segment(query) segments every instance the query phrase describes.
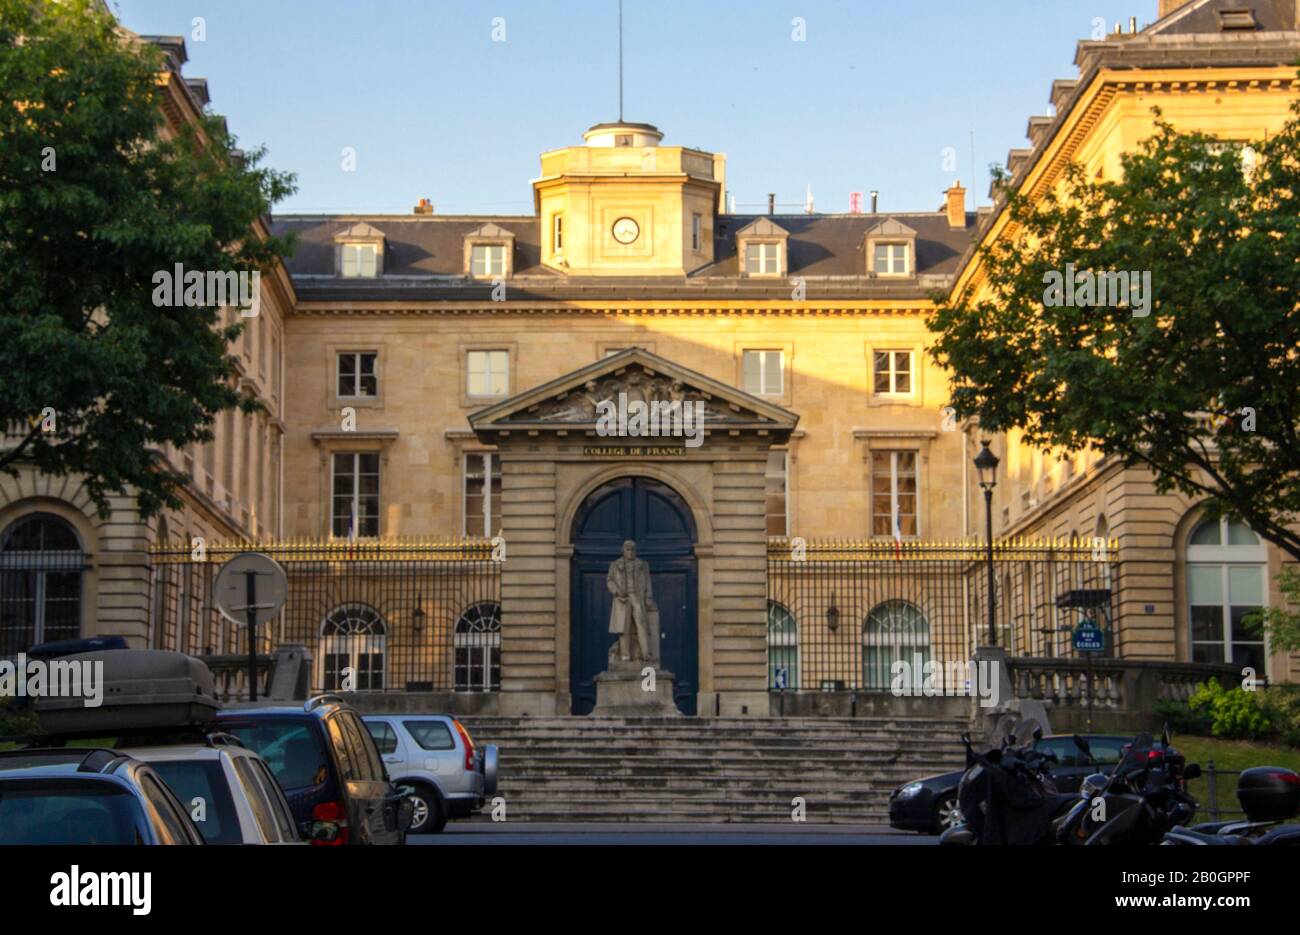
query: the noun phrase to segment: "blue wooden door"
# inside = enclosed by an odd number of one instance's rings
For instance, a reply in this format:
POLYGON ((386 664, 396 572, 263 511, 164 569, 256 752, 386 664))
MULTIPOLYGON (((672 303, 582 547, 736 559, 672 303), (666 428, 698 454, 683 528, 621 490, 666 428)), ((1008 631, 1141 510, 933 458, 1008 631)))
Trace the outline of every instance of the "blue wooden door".
POLYGON ((685 502, 670 487, 649 478, 622 478, 600 487, 589 496, 574 519, 572 540, 574 551, 571 563, 570 679, 573 714, 588 715, 595 705, 595 677, 607 667, 608 652, 617 637, 608 632, 612 598, 605 584, 609 565, 620 556, 623 541, 631 539, 637 546, 637 556, 647 562, 651 573, 653 594, 660 616, 662 667, 676 676, 674 699, 683 714, 695 715, 698 683, 697 568, 693 548, 696 537, 692 516, 685 502))

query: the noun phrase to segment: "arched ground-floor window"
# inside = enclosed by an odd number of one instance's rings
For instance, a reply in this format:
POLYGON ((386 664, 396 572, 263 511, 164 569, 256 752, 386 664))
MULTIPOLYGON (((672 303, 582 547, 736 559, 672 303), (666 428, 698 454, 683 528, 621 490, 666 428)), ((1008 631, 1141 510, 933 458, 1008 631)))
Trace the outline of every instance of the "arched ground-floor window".
POLYGON ((481 602, 468 607, 457 620, 453 638, 454 660, 454 683, 456 691, 498 691, 500 687, 500 668, 501 612, 500 605, 494 602, 481 602))
POLYGON ((80 637, 81 632, 82 598, 85 555, 79 538, 71 525, 52 513, 33 513, 14 521, 0 536, 0 657, 13 655, 39 643, 80 637))
POLYGON ((338 607, 327 616, 322 625, 320 651, 321 681, 325 691, 350 690, 382 690, 385 686, 386 626, 378 611, 366 604, 350 603, 338 607))
POLYGON ((1258 676, 1267 675, 1267 653, 1262 625, 1251 617, 1266 603, 1267 549, 1247 526, 1222 518, 1202 522, 1193 529, 1187 541, 1187 599, 1192 660, 1198 662, 1223 662, 1252 667, 1258 676))
POLYGON ((785 606, 773 601, 768 601, 768 628, 767 632, 769 689, 799 690, 799 650, 797 623, 795 617, 785 606))
POLYGON ((867 616, 863 625, 863 686, 868 691, 889 691, 894 682, 893 666, 897 662, 904 662, 908 665, 902 672, 901 684, 904 690, 921 686, 924 678, 924 666, 930 659, 930 627, 925 615, 915 606, 903 600, 890 600, 877 605, 867 616))

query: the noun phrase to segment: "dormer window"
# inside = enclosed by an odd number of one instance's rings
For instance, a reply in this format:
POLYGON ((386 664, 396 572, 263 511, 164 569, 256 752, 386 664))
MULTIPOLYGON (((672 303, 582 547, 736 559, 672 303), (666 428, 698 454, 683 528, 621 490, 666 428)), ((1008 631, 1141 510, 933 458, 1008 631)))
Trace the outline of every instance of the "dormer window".
POLYGON ((893 218, 887 218, 869 229, 864 236, 863 246, 866 257, 867 273, 872 276, 884 278, 895 278, 914 277, 916 273, 916 247, 917 231, 893 218))
POLYGON ((776 277, 785 275, 788 269, 788 257, 787 250, 788 232, 766 217, 761 217, 737 231, 735 237, 742 275, 754 277, 776 277))
POLYGON ((905 276, 910 273, 909 250, 907 243, 877 243, 874 248, 874 269, 877 274, 883 276, 905 276))
POLYGON ((341 273, 344 278, 372 278, 377 276, 378 266, 378 247, 374 244, 342 244, 341 273))
POLYGON ((465 235, 465 273, 473 278, 486 279, 497 279, 512 276, 512 262, 514 234, 493 223, 487 223, 465 235))
POLYGON ((780 274, 780 243, 750 243, 746 245, 745 260, 745 272, 751 275, 767 275, 776 276, 780 274))
POLYGON ((385 244, 385 234, 366 222, 359 222, 336 234, 333 238, 336 246, 336 275, 346 278, 375 278, 383 275, 385 244))
POLYGON ((476 277, 495 277, 504 276, 506 271, 506 246, 499 244, 482 244, 472 246, 471 274, 476 277))

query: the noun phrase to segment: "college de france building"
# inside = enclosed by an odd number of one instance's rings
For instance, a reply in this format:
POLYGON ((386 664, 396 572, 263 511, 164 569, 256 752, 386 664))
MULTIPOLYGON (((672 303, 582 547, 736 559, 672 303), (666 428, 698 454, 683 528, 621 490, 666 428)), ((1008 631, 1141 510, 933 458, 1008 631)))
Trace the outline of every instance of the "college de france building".
MULTIPOLYGON (((972 462, 986 436, 951 413, 946 377, 927 352, 934 297, 982 281, 978 248, 1005 235, 1001 205, 974 213, 958 181, 918 211, 733 214, 724 155, 671 144, 671 126, 600 123, 541 157, 529 216, 446 216, 422 200, 409 215, 281 215, 271 227, 299 240, 284 268, 263 277, 263 309, 234 346, 243 391, 265 403, 262 414, 223 413, 213 443, 163 454, 193 476, 182 508, 141 523, 128 497, 101 519, 74 478, 0 477, 0 655, 75 635, 124 635, 130 644, 204 654, 218 672, 244 648, 244 633, 211 607, 211 578, 223 559, 247 546, 272 554, 290 575, 289 602, 258 634, 267 667, 279 646, 303 646, 311 688, 466 712, 545 715, 591 713, 612 642, 610 567, 630 540, 651 574, 658 652, 685 715, 856 713, 901 703, 896 663, 960 663, 989 640, 984 497, 972 462), (606 404, 667 403, 703 416, 690 432, 610 433, 600 419, 606 404)), ((1296 678, 1300 660, 1270 651, 1246 612, 1274 601, 1282 555, 1240 524, 1203 522, 1196 502, 1156 493, 1149 474, 1091 454, 1033 452, 1009 435, 990 439, 1000 462, 993 491, 995 639, 1010 655, 1015 691, 1060 707, 1079 702, 1084 668, 1069 632, 1086 615, 1108 631, 1089 689, 1099 704, 1131 710, 1248 664, 1275 681, 1296 678)), ((1015 187, 1048 192, 1071 161, 1104 178, 1153 130, 1153 106, 1176 125, 1242 144, 1279 128, 1297 94, 1300 24, 1294 0, 1247 3, 1163 2, 1154 25, 1078 44, 1077 76, 1052 83, 1047 114, 1028 118, 1028 144, 1007 157, 1015 187)), ((181 77, 183 42, 155 38, 171 53, 172 121, 190 119, 206 101, 206 84, 181 77)), ((920 682, 908 668, 902 694, 920 682)))

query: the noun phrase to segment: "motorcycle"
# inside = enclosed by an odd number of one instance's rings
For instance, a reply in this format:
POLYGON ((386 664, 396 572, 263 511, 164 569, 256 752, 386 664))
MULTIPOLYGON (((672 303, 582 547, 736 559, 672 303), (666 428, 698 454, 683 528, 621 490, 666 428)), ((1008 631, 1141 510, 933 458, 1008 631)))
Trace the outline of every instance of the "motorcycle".
POLYGON ((944 832, 939 839, 940 845, 1007 844, 1053 844, 1053 825, 1074 800, 1074 796, 1058 794, 1050 772, 1050 765, 1056 762, 1056 754, 1036 750, 1034 744, 1043 734, 1035 722, 1024 722, 1005 736, 997 746, 986 752, 977 752, 968 733, 961 735, 967 758, 967 769, 958 785, 958 801, 965 820, 944 832))
POLYGON ((1186 762, 1173 748, 1166 728, 1158 750, 1150 733, 1138 734, 1108 775, 1092 774, 1083 781, 1077 801, 1056 827, 1056 842, 1065 845, 1127 845, 1159 843, 1170 830, 1189 821, 1197 810, 1197 803, 1186 791, 1186 782, 1201 775, 1200 766, 1186 762))
POLYGON ((1163 836, 1162 845, 1220 846, 1225 845, 1300 845, 1300 825, 1283 823, 1300 813, 1300 775, 1283 767, 1264 766, 1247 769, 1239 775, 1236 794, 1247 819, 1201 823, 1190 827, 1176 826, 1163 836))

